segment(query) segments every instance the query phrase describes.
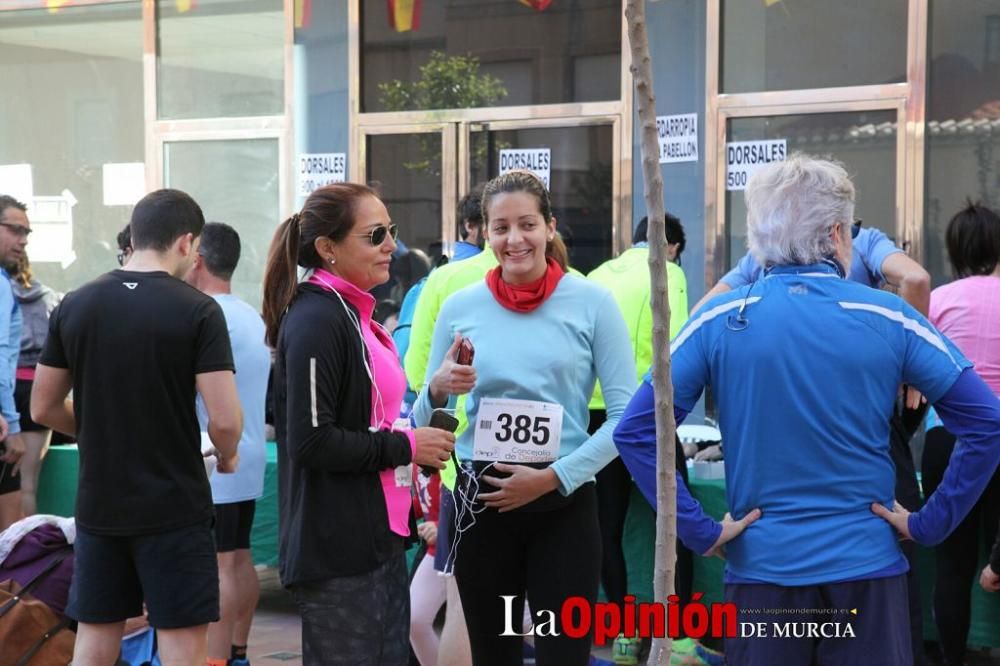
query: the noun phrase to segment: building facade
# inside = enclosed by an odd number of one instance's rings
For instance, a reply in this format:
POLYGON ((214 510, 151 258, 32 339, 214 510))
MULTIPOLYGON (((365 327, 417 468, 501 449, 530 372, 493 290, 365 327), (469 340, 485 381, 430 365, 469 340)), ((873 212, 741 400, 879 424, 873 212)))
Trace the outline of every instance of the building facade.
MULTIPOLYGON (((35 231, 28 249, 37 277, 64 292, 116 265, 114 239, 141 193, 162 186, 187 190, 202 204, 208 219, 227 222, 240 230, 246 249, 233 283, 238 295, 258 304, 266 250, 274 227, 301 204, 310 186, 336 178, 377 182, 406 245, 424 249, 455 240, 454 205, 472 186, 514 165, 534 167, 549 181, 555 213, 575 267, 585 272, 630 245, 632 226, 645 212, 623 0, 0 0, 0 190, 26 200, 35 231)), ((844 162, 858 185, 857 216, 886 232, 931 271, 936 285, 949 280, 943 228, 967 198, 1000 206, 1000 0, 649 0, 646 7, 659 116, 665 116, 662 163, 666 208, 681 218, 689 236, 683 260, 692 303, 745 252, 745 210, 740 186, 755 165, 797 151, 831 156, 844 162)))

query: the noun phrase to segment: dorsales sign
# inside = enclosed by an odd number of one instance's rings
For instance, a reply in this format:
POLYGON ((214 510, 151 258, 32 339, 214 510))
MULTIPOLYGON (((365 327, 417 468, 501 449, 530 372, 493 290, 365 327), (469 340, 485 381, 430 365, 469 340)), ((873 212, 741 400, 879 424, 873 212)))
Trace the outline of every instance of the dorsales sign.
POLYGON ((501 175, 514 170, 523 169, 534 172, 543 182, 547 190, 550 186, 551 160, 551 150, 547 148, 535 148, 531 149, 501 149, 499 159, 499 174, 501 175))
POLYGON ((656 122, 659 145, 659 163, 698 162, 698 132, 697 113, 679 115, 657 116, 656 122))
POLYGON ((726 161, 727 167, 726 190, 744 190, 751 175, 759 168, 769 163, 782 161, 786 160, 786 139, 768 140, 741 142, 729 142, 726 146, 726 161))
POLYGON ((322 154, 300 154, 298 160, 298 195, 305 197, 320 187, 333 183, 344 182, 346 178, 346 153, 324 153, 322 154))

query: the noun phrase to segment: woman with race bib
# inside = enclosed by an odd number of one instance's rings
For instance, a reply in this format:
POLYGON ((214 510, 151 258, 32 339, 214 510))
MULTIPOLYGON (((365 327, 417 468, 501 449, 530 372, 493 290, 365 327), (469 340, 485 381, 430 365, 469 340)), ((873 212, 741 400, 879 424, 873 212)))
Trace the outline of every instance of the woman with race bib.
MULTIPOLYGON (((635 387, 635 372, 627 328, 609 291, 570 273, 551 256, 556 223, 543 182, 527 171, 514 171, 495 178, 484 188, 483 207, 487 239, 500 264, 483 281, 453 294, 443 305, 436 324, 428 368, 436 368, 414 406, 418 424, 428 423, 434 409, 453 406, 456 395, 468 394, 465 406, 470 426, 457 438, 456 451, 465 464, 455 488, 460 531, 456 539, 455 570, 476 664, 521 664, 523 645, 518 635, 525 596, 536 622, 547 620, 549 610, 558 618, 563 601, 575 595, 595 602, 600 570, 600 541, 593 475, 616 456, 611 434, 635 387), (608 420, 593 436, 588 436, 588 400, 599 378, 606 399, 608 420), (469 339, 476 351, 471 367, 457 363, 463 340, 469 339)), ((542 666, 588 664, 592 639, 538 635, 535 640, 537 663, 542 666)))

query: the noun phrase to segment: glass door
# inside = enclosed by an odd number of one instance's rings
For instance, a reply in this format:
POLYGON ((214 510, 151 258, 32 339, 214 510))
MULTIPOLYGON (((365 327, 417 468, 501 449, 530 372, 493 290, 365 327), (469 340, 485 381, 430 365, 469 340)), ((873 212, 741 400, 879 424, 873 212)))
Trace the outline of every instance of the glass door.
POLYGON ((427 274, 451 248, 444 242, 453 238, 455 226, 454 215, 456 194, 455 161, 455 126, 449 123, 421 123, 402 125, 391 125, 361 128, 358 168, 362 180, 373 187, 385 203, 391 219, 399 228, 399 235, 388 282, 371 290, 377 301, 390 301, 398 307, 409 288, 427 274))
POLYGON ((614 184, 618 181, 620 164, 615 153, 616 118, 595 118, 591 117, 550 121, 514 121, 473 123, 461 128, 459 154, 468 164, 459 166, 462 192, 516 167, 534 170, 547 182, 557 229, 568 247, 571 266, 585 274, 612 256, 617 247, 615 242, 619 226, 614 184))
POLYGON ((456 131, 453 123, 397 125, 362 128, 362 134, 359 169, 364 181, 376 188, 387 207, 391 218, 399 227, 400 253, 414 248, 424 253, 433 264, 442 254, 450 253, 450 242, 455 235, 456 169, 456 131))
POLYGON ((234 227, 241 237, 241 258, 232 280, 234 293, 255 307, 259 307, 262 301, 262 282, 268 249, 276 227, 281 222, 281 140, 277 136, 269 138, 235 138, 203 140, 164 140, 160 145, 164 187, 180 189, 188 193, 200 204, 207 222, 222 222, 234 227))
MULTIPOLYGON (((464 121, 367 126, 360 128, 358 171, 361 179, 378 189, 394 222, 400 226, 400 256, 410 249, 424 253, 432 266, 444 255, 450 256, 457 236, 456 203, 473 187, 514 168, 534 169, 548 184, 557 225, 569 251, 571 266, 584 274, 611 257, 618 248, 619 208, 616 204, 621 165, 616 137, 620 130, 618 116, 494 121, 464 121)), ((408 287, 405 275, 377 296, 394 300, 408 287)))
POLYGON ((724 130, 716 172, 716 196, 723 223, 715 253, 716 279, 733 267, 746 252, 746 207, 743 192, 747 179, 757 167, 770 161, 781 160, 799 152, 839 161, 845 166, 856 187, 856 217, 862 219, 864 226, 877 228, 906 250, 908 245, 903 235, 904 227, 905 138, 899 130, 899 120, 904 117, 901 103, 879 101, 868 105, 854 104, 847 108, 839 108, 835 105, 806 105, 772 109, 727 109, 720 112, 719 127, 724 130))

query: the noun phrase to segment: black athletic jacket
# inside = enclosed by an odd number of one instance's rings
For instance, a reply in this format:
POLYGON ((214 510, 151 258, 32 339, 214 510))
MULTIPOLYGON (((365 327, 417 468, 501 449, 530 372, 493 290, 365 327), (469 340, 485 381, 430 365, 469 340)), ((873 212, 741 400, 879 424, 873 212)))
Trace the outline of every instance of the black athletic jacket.
POLYGON ((404 539, 390 531, 379 471, 412 462, 409 440, 403 433, 370 432, 371 384, 365 369, 362 342, 337 295, 304 283, 280 324, 274 371, 274 412, 278 446, 280 571, 284 586, 365 573, 403 552, 404 539))

